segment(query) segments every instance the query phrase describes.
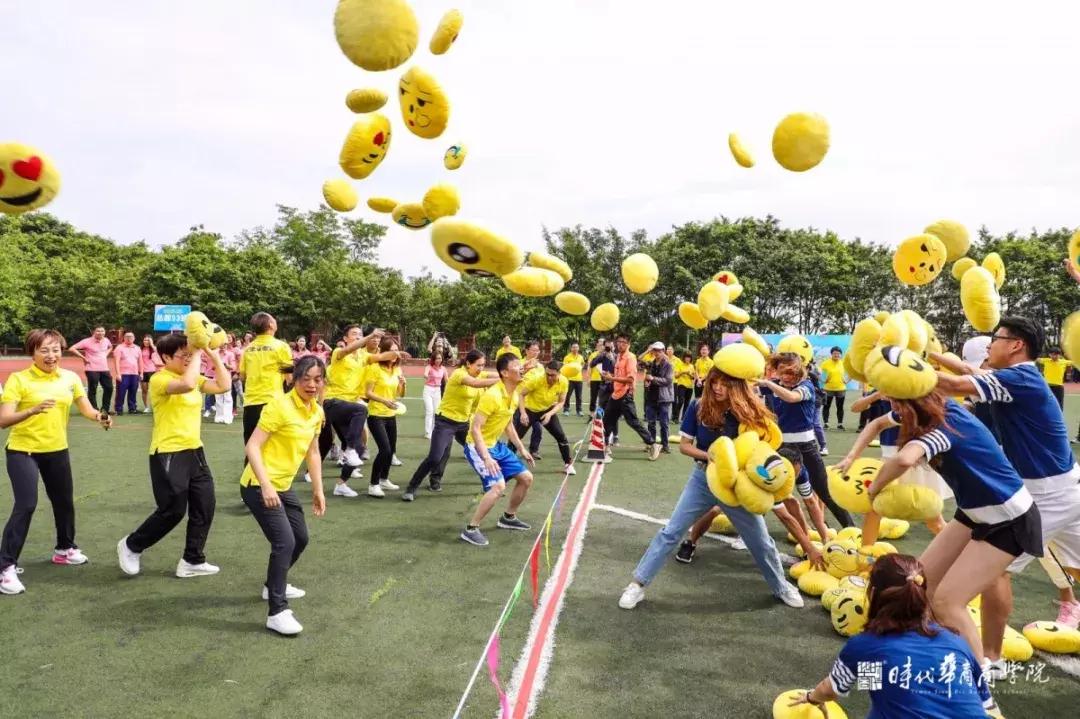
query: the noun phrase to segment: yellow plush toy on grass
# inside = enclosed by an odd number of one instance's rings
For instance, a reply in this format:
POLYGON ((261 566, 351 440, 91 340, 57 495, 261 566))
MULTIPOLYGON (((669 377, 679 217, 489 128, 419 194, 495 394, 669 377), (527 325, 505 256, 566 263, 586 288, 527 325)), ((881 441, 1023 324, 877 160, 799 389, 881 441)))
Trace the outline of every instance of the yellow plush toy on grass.
POLYGON ((368 71, 381 71, 395 68, 409 59, 415 50, 419 40, 419 30, 416 17, 408 3, 403 0, 339 0, 334 19, 334 28, 337 41, 342 51, 351 62, 368 71))
POLYGON ((1069 654, 1080 653, 1080 631, 1055 622, 1047 621, 1038 621, 1026 625, 1023 629, 1023 635, 1035 648, 1055 654, 1069 654))
POLYGON ((746 380, 752 380, 764 376, 765 361, 761 353, 746 343, 733 343, 719 349, 713 356, 713 365, 728 376, 746 380))
POLYGON ((788 335, 780 340, 776 348, 777 353, 793 353, 799 356, 805 365, 812 361, 814 355, 812 345, 803 337, 799 335, 788 335))
POLYGON ((396 206, 391 213, 393 221, 398 225, 413 230, 419 230, 431 225, 433 220, 426 215, 422 204, 418 203, 403 203, 396 206))
POLYGON ((825 542, 823 553, 826 571, 835 578, 841 579, 847 576, 859 573, 862 568, 858 551, 859 545, 853 540, 838 538, 825 542))
POLYGON ((868 588, 868 578, 858 574, 852 574, 841 579, 836 588, 829 590, 821 595, 821 606, 827 611, 831 610, 833 604, 844 595, 849 592, 858 592, 865 593, 868 588))
POLYGON ((775 160, 784 168, 794 172, 802 172, 813 168, 823 160, 830 147, 830 133, 828 123, 821 115, 810 113, 793 113, 782 119, 775 129, 772 140, 772 149, 775 160))
POLYGON ((728 139, 729 150, 737 163, 742 167, 746 168, 750 168, 754 166, 754 160, 751 154, 745 147, 736 133, 730 133, 728 139))
POLYGON ((831 604, 830 611, 831 622, 835 631, 842 636, 850 637, 862 632, 867 622, 869 605, 867 595, 864 591, 848 590, 831 604))
POLYGON ((560 275, 565 282, 570 282, 573 276, 572 268, 562 259, 543 251, 533 251, 528 254, 527 263, 531 266, 541 268, 553 271, 560 275))
POLYGON ((432 139, 439 137, 446 128, 449 120, 450 101, 435 78, 419 67, 413 67, 401 77, 399 84, 399 101, 403 119, 409 131, 421 138, 432 139))
POLYGON ((376 111, 385 105, 388 99, 386 93, 376 88, 363 88, 361 89, 355 89, 349 92, 346 97, 346 105, 353 112, 359 114, 367 113, 376 111))
POLYGON ((965 256, 970 246, 970 239, 968 231, 965 226, 956 221, 944 219, 933 223, 924 229, 924 233, 937 237, 945 246, 947 254, 946 262, 956 262, 965 256))
POLYGON ((714 533, 726 535, 734 535, 738 532, 727 516, 722 512, 712 519, 710 526, 709 531, 714 533))
POLYGON ((444 166, 447 170, 455 170, 461 167, 466 158, 467 152, 466 145, 460 143, 452 145, 445 151, 443 160, 444 166))
POLYGON ((883 463, 880 459, 860 457, 853 462, 846 472, 842 473, 835 467, 828 467, 827 478, 829 493, 837 504, 850 512, 864 514, 872 510, 869 494, 869 488, 877 476, 883 463))
POLYGON ((454 217, 443 217, 433 223, 431 234, 432 244, 438 257, 452 269, 474 276, 491 277, 506 275, 520 267, 524 259, 524 252, 513 243, 480 226, 454 217))
POLYGON ((322 188, 323 198, 331 208, 339 212, 348 212, 356 208, 359 200, 357 194, 353 188, 347 181, 339 179, 325 181, 322 188))
POLYGON ((623 281, 630 290, 638 295, 650 292, 657 284, 659 273, 659 269, 655 262, 649 255, 642 253, 635 253, 626 257, 621 264, 621 270, 623 281))
POLYGON ((339 163, 345 174, 354 179, 363 179, 369 176, 382 162, 390 147, 391 131, 389 120, 381 113, 373 113, 363 116, 353 124, 343 144, 339 158, 339 163))
POLYGON ((719 319, 728 306, 729 291, 728 286, 716 281, 709 281, 700 290, 697 297, 697 305, 701 313, 707 320, 712 321, 719 319))
POLYGON ((544 268, 526 266, 502 276, 503 284, 513 292, 522 296, 535 297, 542 297, 554 295, 562 290, 564 286, 564 281, 558 273, 544 268))
MULTIPOLYGON (((809 704, 801 704, 791 707, 792 702, 804 696, 808 690, 802 689, 794 689, 783 692, 775 699, 772 708, 772 719, 826 719, 826 714, 819 707, 809 704)), ((829 701, 824 704, 828 719, 847 719, 847 715, 841 706, 835 702, 829 701)))
POLYGON ((211 322, 203 312, 193 311, 188 314, 185 320, 185 333, 189 345, 196 349, 217 349, 223 344, 227 338, 223 329, 218 325, 211 322))
POLYGON ((457 214, 460 208, 460 197, 455 187, 445 183, 439 183, 430 188, 425 194, 421 203, 424 214, 432 221, 457 214))
POLYGON ((618 324, 620 317, 620 312, 618 306, 613 303, 603 303, 594 309, 590 318, 590 323, 593 328, 600 332, 606 332, 615 328, 618 324))
POLYGON ((43 207, 51 202, 59 191, 61 182, 59 173, 50 159, 38 150, 20 143, 0 143, 0 214, 17 215, 43 207))
POLYGON ((437 27, 429 43, 429 48, 432 54, 441 55, 448 51, 457 38, 463 24, 463 16, 460 10, 452 9, 444 14, 437 27))
POLYGON ((827 572, 811 568, 800 575, 797 580, 797 585, 802 592, 808 595, 818 597, 822 596, 827 591, 837 588, 840 580, 827 572))
POLYGON ((911 350, 897 346, 883 345, 874 349, 866 359, 865 372, 868 382, 890 398, 899 399, 916 399, 926 396, 936 387, 938 378, 936 373, 928 363, 911 350))
POLYGON ((693 329, 698 330, 706 328, 709 322, 702 314, 699 307, 696 303, 688 302, 681 302, 678 308, 678 314, 683 323, 693 329))
POLYGON ((591 305, 590 300, 585 295, 575 292, 566 291, 558 293, 555 297, 555 303, 558 308, 565 313, 572 315, 583 315, 589 312, 591 305))
POLYGON ((966 318, 975 330, 982 332, 989 332, 995 329, 1001 317, 1001 303, 993 273, 982 267, 973 267, 965 272, 960 280, 960 294, 962 307, 966 318))
POLYGON ((927 284, 936 279, 943 269, 946 262, 947 249, 940 239, 933 235, 921 234, 904 240, 898 246, 894 253, 892 262, 894 273, 901 283, 912 286, 919 286, 927 284))

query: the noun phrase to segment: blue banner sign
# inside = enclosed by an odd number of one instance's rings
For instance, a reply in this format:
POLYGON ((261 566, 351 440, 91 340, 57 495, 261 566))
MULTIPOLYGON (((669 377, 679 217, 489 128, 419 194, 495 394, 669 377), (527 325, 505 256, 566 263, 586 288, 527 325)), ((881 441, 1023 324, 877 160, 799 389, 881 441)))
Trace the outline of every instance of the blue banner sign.
POLYGON ((155 305, 154 312, 154 331, 172 332, 173 331, 183 331, 187 315, 191 312, 191 305, 155 305))

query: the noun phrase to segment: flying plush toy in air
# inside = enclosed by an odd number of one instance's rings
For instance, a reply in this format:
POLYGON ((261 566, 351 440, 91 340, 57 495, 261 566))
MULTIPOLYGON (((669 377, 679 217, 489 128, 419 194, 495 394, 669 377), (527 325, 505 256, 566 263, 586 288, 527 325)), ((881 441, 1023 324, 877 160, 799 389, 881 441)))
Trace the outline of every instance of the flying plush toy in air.
POLYGON ((763 376, 765 369, 765 360, 761 353, 750 345, 745 343, 732 343, 723 347, 713 355, 713 365, 728 376, 746 380, 752 380, 763 376))
POLYGON ((538 267, 525 266, 502 276, 503 284, 513 292, 522 296, 535 297, 542 297, 554 295, 562 290, 564 286, 563 278, 554 271, 538 267))
POLYGON ((444 217, 456 215, 460 208, 460 197, 455 187, 445 183, 439 183, 430 188, 425 194, 421 203, 425 215, 432 221, 444 217))
POLYGON ((990 252, 983 260, 981 266, 993 275, 995 282, 995 287, 1000 290, 1006 278, 1005 264, 999 254, 995 252, 990 252))
POLYGON ((729 133, 728 140, 729 149, 737 164, 745 168, 750 168, 754 166, 754 160, 751 154, 745 147, 736 133, 729 133))
POLYGON ((585 295, 575 292, 567 291, 557 293, 554 299, 556 306, 565 313, 572 315, 583 315, 589 312, 591 305, 590 300, 585 295))
POLYGON ((854 329, 848 350, 845 356, 845 361, 850 358, 850 368, 854 368, 861 377, 866 358, 872 349, 877 345, 882 333, 882 326, 876 319, 868 318, 857 323, 854 329))
POLYGON ((339 212, 348 212, 354 209, 358 203, 358 196, 354 189, 347 181, 339 179, 325 181, 322 188, 323 197, 329 207, 339 212))
MULTIPOLYGON (((826 713, 819 707, 807 703, 790 706, 795 700, 805 697, 807 689, 793 689, 781 693, 774 701, 772 707, 772 719, 826 719, 826 713)), ((829 701, 824 704, 828 719, 848 719, 844 710, 837 702, 829 701)))
POLYGON ((636 294, 642 294, 650 292, 657 284, 659 273, 658 265, 649 255, 642 253, 634 253, 624 259, 621 266, 622 278, 627 287, 636 294))
POLYGON ((422 204, 413 202, 414 203, 401 203, 394 208, 391 214, 393 220, 397 225, 413 230, 420 230, 432 224, 433 220, 426 215, 424 208, 422 204))
POLYGON ((353 112, 359 114, 367 113, 376 111, 385 105, 388 99, 386 93, 376 88, 363 88, 361 89, 355 89, 349 92, 346 97, 346 105, 353 112))
POLYGON ((433 55, 441 55, 447 52, 456 40, 463 25, 463 15, 460 10, 452 9, 444 14, 437 27, 429 43, 429 48, 433 55))
POLYGON ((1068 247, 1068 259, 1069 261, 1075 269, 1080 270, 1080 229, 1071 236, 1068 247))
POLYGON ((223 345, 227 338, 225 331, 218 325, 210 321, 203 312, 194 311, 189 313, 185 319, 185 333, 189 345, 196 349, 216 349, 223 345))
POLYGON ((1080 311, 1076 311, 1067 316, 1062 325, 1060 341, 1060 345, 1066 358, 1073 362, 1074 366, 1080 366, 1080 311))
POLYGON ((775 128, 772 140, 772 149, 774 157, 779 164, 786 169, 795 172, 802 172, 813 168, 823 160, 829 149, 830 143, 830 135, 828 123, 821 115, 810 113, 793 113, 782 119, 775 128))
POLYGON ((781 339, 778 344, 776 349, 777 353, 793 353, 799 356, 802 360, 804 364, 808 364, 813 358, 813 347, 805 338, 799 335, 790 335, 781 339))
POLYGON ((678 308, 678 314, 682 322, 692 329, 698 330, 706 328, 709 322, 701 312, 699 307, 696 303, 690 302, 681 302, 678 308))
POLYGON ((387 214, 392 212, 400 203, 391 198, 379 197, 373 197, 368 199, 367 204, 369 208, 376 212, 387 214))
POLYGON ((620 317, 620 312, 618 306, 613 303, 603 303, 595 308, 591 315, 590 321, 592 328, 600 332, 606 332, 615 328, 618 324, 620 317))
POLYGON ((742 330, 741 336, 742 341, 759 351, 763 357, 768 358, 770 354, 769 346, 758 333, 751 328, 747 327, 742 330))
POLYGON ((560 275, 565 282, 571 281, 573 274, 572 270, 568 264, 562 259, 543 251, 533 251, 528 254, 527 263, 531 266, 550 270, 560 275))
POLYGON ((703 317, 710 321, 719 319, 728 306, 729 291, 728 286, 714 280, 706 283, 699 292, 697 298, 697 305, 703 317))
POLYGON ((416 15, 405 0, 339 0, 335 13, 334 22, 335 35, 340 48, 349 60, 365 70, 374 71, 388 70, 399 66, 410 58, 418 45, 419 31, 416 15))
POLYGON ((894 253, 892 262, 894 273, 901 283, 911 286, 919 286, 927 284, 936 279, 943 269, 946 262, 947 248, 938 237, 928 234, 921 234, 906 239, 900 243, 894 253))
POLYGON ((0 213, 16 215, 44 207, 54 199, 60 188, 60 175, 52 161, 45 155, 32 147, 19 143, 0 143, 0 213))
POLYGON ((972 268, 978 266, 978 264, 973 258, 967 257, 963 257, 954 262, 953 264, 951 272, 954 278, 958 281, 962 278, 963 274, 972 268))
POLYGON ((467 149, 464 144, 460 143, 452 145, 445 151, 443 160, 444 166, 447 170, 455 170, 460 168, 465 160, 467 153, 467 149))
POLYGON ((431 241, 436 253, 443 262, 453 269, 466 274, 479 277, 500 277, 512 272, 522 265, 524 253, 517 245, 478 225, 453 217, 445 217, 437 220, 432 224, 431 241))
POLYGON ((439 137, 446 128, 449 120, 450 101, 435 78, 421 68, 414 66, 401 77, 399 84, 399 98, 403 119, 409 131, 421 138, 432 139, 439 137))
POLYGON ((947 253, 947 262, 956 262, 965 256, 970 246, 970 239, 968 231, 961 223, 951 220, 944 219, 933 223, 924 229, 924 233, 937 237, 945 246, 947 253))
POLYGON ((354 179, 363 179, 369 176, 383 160, 390 147, 391 131, 389 120, 381 113, 371 113, 363 116, 353 124, 343 144, 339 158, 339 163, 345 174, 354 179))
POLYGON ((975 330, 982 332, 990 332, 997 326, 1001 316, 1001 304, 994 275, 984 267, 973 267, 965 272, 960 279, 960 298, 965 317, 975 330))

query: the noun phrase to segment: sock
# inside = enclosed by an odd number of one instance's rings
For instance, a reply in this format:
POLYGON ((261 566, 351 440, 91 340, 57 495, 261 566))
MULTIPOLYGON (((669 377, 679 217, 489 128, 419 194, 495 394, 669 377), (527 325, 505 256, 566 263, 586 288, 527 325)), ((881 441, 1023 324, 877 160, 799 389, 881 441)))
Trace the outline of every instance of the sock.
POLYGON ((504 512, 502 516, 506 519, 514 519, 516 515, 508 513, 509 512, 504 512))
POLYGON ((478 529, 478 525, 467 525, 467 531, 473 531, 477 529, 478 529))

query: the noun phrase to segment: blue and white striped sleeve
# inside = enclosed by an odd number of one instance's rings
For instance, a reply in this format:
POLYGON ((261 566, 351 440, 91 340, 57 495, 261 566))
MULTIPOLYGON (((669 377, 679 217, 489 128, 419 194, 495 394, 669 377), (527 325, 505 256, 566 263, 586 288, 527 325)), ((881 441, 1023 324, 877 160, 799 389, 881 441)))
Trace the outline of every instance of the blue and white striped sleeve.
POLYGON ((800 395, 802 402, 810 401, 814 401, 814 391, 810 387, 805 384, 802 384, 797 387, 797 390, 800 395))
POLYGON ((835 661, 829 676, 834 692, 841 697, 847 697, 856 680, 856 675, 844 660, 842 652, 835 661))
POLYGON ((987 402, 1011 403, 1014 398, 1007 385, 1009 378, 1005 371, 970 376, 978 393, 976 401, 987 402))
POLYGON ((941 429, 936 429, 917 438, 911 441, 921 444, 925 449, 925 459, 928 461, 939 454, 949 451, 952 447, 951 441, 947 433, 941 429))

